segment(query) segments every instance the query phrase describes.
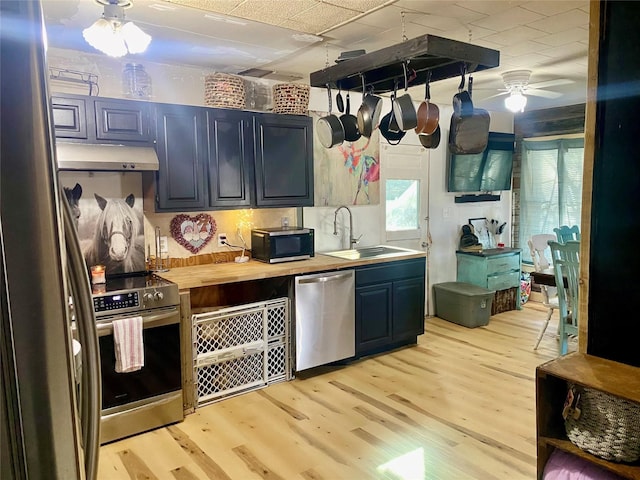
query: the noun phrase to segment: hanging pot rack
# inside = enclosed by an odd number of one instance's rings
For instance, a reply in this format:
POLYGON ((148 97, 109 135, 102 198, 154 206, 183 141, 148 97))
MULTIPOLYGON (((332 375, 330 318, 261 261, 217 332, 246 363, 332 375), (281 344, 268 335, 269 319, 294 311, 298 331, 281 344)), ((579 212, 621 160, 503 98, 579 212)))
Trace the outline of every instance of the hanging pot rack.
POLYGON ((430 71, 430 82, 459 76, 464 68, 468 74, 499 66, 500 52, 495 50, 467 43, 427 34, 385 48, 349 59, 310 74, 310 85, 314 87, 323 87, 327 85, 344 90, 362 91, 362 77, 364 77, 367 88, 371 88, 376 93, 385 93, 393 91, 395 80, 403 76, 403 64, 415 72, 415 77, 409 86, 425 84, 430 71))

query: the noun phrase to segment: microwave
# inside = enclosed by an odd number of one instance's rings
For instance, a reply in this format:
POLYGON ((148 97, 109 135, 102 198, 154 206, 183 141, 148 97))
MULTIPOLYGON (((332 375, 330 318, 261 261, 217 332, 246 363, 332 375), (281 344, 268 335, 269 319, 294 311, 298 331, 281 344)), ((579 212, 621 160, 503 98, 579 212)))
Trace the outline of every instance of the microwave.
POLYGON ((287 227, 282 227, 255 229, 251 230, 251 254, 254 259, 268 263, 277 263, 291 261, 308 259, 314 256, 314 230, 309 228, 289 226, 287 227))

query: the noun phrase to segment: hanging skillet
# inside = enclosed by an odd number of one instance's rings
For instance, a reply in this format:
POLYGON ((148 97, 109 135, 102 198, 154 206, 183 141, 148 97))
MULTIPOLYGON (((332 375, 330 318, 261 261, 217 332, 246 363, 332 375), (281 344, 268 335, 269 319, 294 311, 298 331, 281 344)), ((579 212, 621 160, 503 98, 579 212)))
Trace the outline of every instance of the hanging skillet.
POLYGON ((350 113, 350 96, 347 90, 346 99, 346 110, 345 114, 340 116, 340 120, 343 126, 345 134, 345 140, 350 142, 354 142, 358 140, 361 136, 357 123, 357 117, 350 113))
POLYGON ((430 149, 434 149, 438 147, 440 143, 441 137, 441 132, 440 127, 438 124, 435 130, 432 134, 426 134, 422 133, 417 135, 423 147, 430 149))
POLYGON ((462 73, 462 77, 458 93, 454 95, 453 102, 454 111, 451 118, 449 137, 449 149, 452 154, 477 154, 484 151, 488 143, 488 137, 490 122, 490 117, 488 112, 483 109, 474 108, 469 92, 463 90, 465 81, 465 71, 463 68, 462 73))
POLYGON ((438 106, 430 101, 430 87, 431 71, 428 70, 425 85, 425 100, 420 105, 417 112, 417 125, 415 129, 415 133, 420 134, 433 134, 437 128, 439 123, 439 110, 438 106))
POLYGON ((365 80, 363 75, 362 78, 362 87, 363 101, 357 113, 357 122, 358 128, 362 136, 369 138, 378 125, 382 108, 382 99, 378 96, 374 95, 370 92, 365 92, 365 80))
POLYGON ((379 127, 381 135, 385 138, 390 145, 398 145, 407 132, 401 130, 395 118, 394 109, 396 98, 397 81, 394 87, 394 91, 391 96, 391 102, 392 106, 390 112, 385 115, 380 121, 380 125, 379 127))
POLYGON ((326 116, 321 118, 317 121, 316 128, 320 142, 325 148, 331 148, 334 146, 342 144, 345 138, 345 134, 343 126, 338 117, 332 114, 332 104, 331 89, 327 83, 327 87, 329 106, 329 114, 326 116))
POLYGON ((396 96, 393 106, 394 116, 401 131, 407 131, 416 127, 417 125, 417 119, 415 106, 411 97, 408 93, 407 68, 406 62, 403 62, 404 82, 405 93, 399 97, 396 96))

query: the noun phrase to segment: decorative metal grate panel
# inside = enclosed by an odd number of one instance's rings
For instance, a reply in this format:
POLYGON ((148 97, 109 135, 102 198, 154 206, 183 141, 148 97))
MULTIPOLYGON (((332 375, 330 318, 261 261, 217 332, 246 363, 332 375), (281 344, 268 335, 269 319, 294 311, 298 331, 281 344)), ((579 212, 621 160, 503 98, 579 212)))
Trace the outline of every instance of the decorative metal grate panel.
POLYGON ((269 384, 290 379, 290 376, 286 373, 290 371, 286 345, 282 342, 278 342, 273 344, 270 343, 267 350, 267 356, 268 360, 267 365, 267 381, 269 384))
POLYGON ((264 338, 264 332, 263 322, 264 312, 260 309, 241 313, 231 312, 227 313, 226 308, 200 318, 195 323, 195 337, 197 341, 197 354, 204 353, 256 341, 264 338))
POLYGON ((197 388, 198 404, 210 401, 219 397, 235 393, 239 390, 244 390, 250 388, 255 388, 266 385, 264 378, 264 356, 263 352, 258 352, 251 355, 241 357, 215 364, 205 366, 198 368, 197 375, 197 388))
POLYGON ((206 313, 193 315, 194 365, 196 401, 198 406, 234 395, 266 386, 268 384, 291 379, 289 349, 289 298, 283 298, 222 309, 206 313))

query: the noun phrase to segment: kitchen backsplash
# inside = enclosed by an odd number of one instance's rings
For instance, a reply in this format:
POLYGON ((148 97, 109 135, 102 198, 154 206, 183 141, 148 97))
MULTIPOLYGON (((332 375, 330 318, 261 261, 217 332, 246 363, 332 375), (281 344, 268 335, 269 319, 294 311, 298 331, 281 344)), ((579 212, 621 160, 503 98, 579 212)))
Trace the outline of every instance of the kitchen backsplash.
POLYGON ((149 248, 155 255, 154 238, 156 226, 160 228, 161 235, 167 237, 168 253, 170 258, 185 258, 195 255, 172 237, 171 222, 177 215, 194 219, 201 214, 210 216, 213 234, 206 245, 199 245, 205 241, 193 243, 203 247, 197 251, 197 255, 219 252, 229 252, 231 248, 218 246, 218 233, 225 233, 229 244, 237 247, 232 250, 237 250, 243 247, 242 237, 250 248, 250 230, 254 227, 271 227, 280 226, 285 217, 291 226, 296 224, 297 212, 295 208, 280 208, 233 210, 222 210, 203 212, 154 213, 154 206, 143 202, 142 172, 104 172, 60 171, 59 176, 61 187, 74 188, 76 184, 81 185, 82 191, 79 201, 78 233, 84 247, 89 246, 95 230, 95 220, 100 210, 96 194, 105 199, 128 199, 133 205, 133 209, 137 214, 144 231, 140 233, 139 244, 140 250, 145 256, 149 248))

